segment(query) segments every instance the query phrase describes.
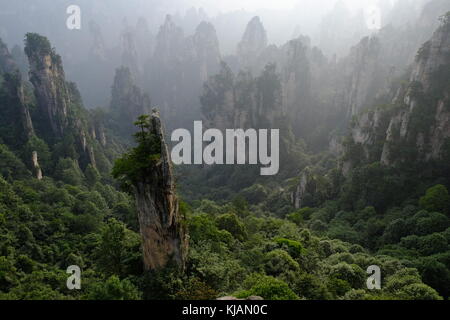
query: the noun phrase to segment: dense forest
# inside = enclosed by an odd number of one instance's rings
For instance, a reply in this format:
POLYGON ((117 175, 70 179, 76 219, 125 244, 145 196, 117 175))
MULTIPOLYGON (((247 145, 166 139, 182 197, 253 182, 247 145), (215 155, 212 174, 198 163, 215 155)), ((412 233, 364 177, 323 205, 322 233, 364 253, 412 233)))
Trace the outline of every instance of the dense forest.
MULTIPOLYGON (((399 26, 392 17, 378 32, 371 33, 352 20, 353 27, 360 27, 350 39, 338 39, 324 32, 319 43, 300 33, 282 45, 269 44, 262 18, 251 16, 233 55, 221 54, 214 21, 197 14, 192 35, 184 35, 180 17, 167 15, 156 36, 141 32, 145 23, 140 19, 136 28, 128 26, 121 37, 124 44, 121 61, 105 48, 99 27, 91 22, 90 35, 96 41, 85 58, 88 63, 75 72, 65 70, 65 56, 52 46, 51 37, 29 29, 20 45, 13 47, 0 39, 0 300, 56 299, 119 300, 162 299, 174 300, 241 299, 260 297, 267 300, 449 300, 450 289, 450 3, 439 0, 424 1, 416 12, 401 0, 388 11, 394 17, 401 9, 409 23, 399 26), (256 165, 172 165, 170 131, 179 127, 192 128, 193 119, 202 119, 210 128, 280 128, 280 172, 274 176, 261 176, 256 165), (70 265, 81 267, 81 290, 70 290, 66 284, 70 265), (367 289, 368 267, 375 265, 381 269, 381 290, 367 289), (96 103, 109 102, 101 107, 84 105, 84 99, 96 103), (108 97, 101 97, 109 86, 108 97)), ((339 3, 324 21, 348 21, 339 3)))

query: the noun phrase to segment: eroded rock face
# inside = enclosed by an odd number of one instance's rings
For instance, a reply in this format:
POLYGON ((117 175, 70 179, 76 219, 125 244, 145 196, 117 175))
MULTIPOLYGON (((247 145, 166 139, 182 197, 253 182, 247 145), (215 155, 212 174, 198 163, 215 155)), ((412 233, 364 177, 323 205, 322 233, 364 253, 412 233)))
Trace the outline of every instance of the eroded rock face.
POLYGON ((155 48, 152 59, 148 62, 146 72, 146 88, 150 94, 153 102, 161 107, 161 112, 171 129, 176 128, 190 126, 193 120, 199 119, 200 114, 198 99, 204 82, 210 76, 218 72, 221 58, 218 39, 213 25, 206 22, 200 23, 192 36, 186 36, 182 28, 176 25, 173 18, 168 14, 156 37, 155 48), (181 119, 180 113, 184 115, 181 119))
MULTIPOLYGON (((379 77, 383 77, 382 70, 384 65, 381 60, 381 45, 379 39, 376 37, 366 37, 356 46, 352 49, 350 54, 344 62, 344 74, 348 73, 348 81, 347 86, 344 92, 345 105, 347 106, 348 117, 356 115, 367 102, 371 101, 376 93, 377 81, 379 77)), ((383 83, 383 79, 378 83, 383 83)))
MULTIPOLYGON (((34 33, 28 33, 26 39, 25 52, 28 58, 30 68, 29 73, 31 82, 34 88, 34 92, 37 102, 37 110, 32 115, 35 126, 44 129, 45 138, 57 141, 71 134, 76 142, 74 146, 79 155, 80 164, 83 168, 88 164, 96 165, 96 160, 94 154, 94 140, 98 139, 103 147, 106 143, 103 131, 103 124, 94 122, 90 115, 80 118, 80 114, 85 112, 81 96, 75 83, 66 81, 61 58, 51 46, 50 42, 44 37, 34 33)), ((26 110, 22 112, 25 125, 30 128, 31 121, 28 121, 29 115, 26 110)))
POLYGON ((311 201, 315 202, 314 198, 321 199, 326 199, 329 195, 328 191, 327 186, 329 182, 329 177, 323 173, 318 171, 311 167, 307 167, 303 169, 298 178, 298 183, 292 191, 291 194, 291 201, 293 206, 298 209, 311 205, 311 201))
POLYGON ((164 133, 158 112, 154 112, 151 116, 151 133, 159 137, 161 149, 160 159, 154 167, 151 176, 143 177, 134 187, 134 191, 140 227, 140 232, 143 239, 143 251, 144 265, 146 269, 151 270, 159 269, 165 266, 172 261, 182 268, 184 268, 188 247, 188 240, 183 219, 179 211, 178 200, 175 191, 174 179, 172 170, 172 166, 167 146, 164 139, 164 133))
POLYGON ((105 44, 100 25, 98 25, 95 21, 91 20, 89 23, 89 31, 92 38, 92 44, 90 50, 90 54, 94 57, 101 61, 105 61, 106 59, 106 49, 105 44))
POLYGON ((32 154, 32 163, 34 170, 34 174, 37 179, 40 180, 43 178, 42 170, 41 169, 38 160, 38 153, 35 151, 33 151, 32 154))
POLYGON ((127 28, 122 32, 121 38, 122 48, 122 65, 128 68, 131 72, 137 79, 140 79, 143 71, 142 68, 143 63, 140 61, 138 53, 135 35, 134 30, 129 30, 131 29, 127 28))
POLYGON ((49 124, 55 135, 62 136, 68 125, 68 109, 70 102, 70 97, 65 78, 64 72, 61 61, 61 57, 54 52, 50 44, 46 38, 34 34, 28 37, 25 51, 28 57, 30 66, 30 80, 34 87, 39 110, 46 115, 49 124))
POLYGON ((418 55, 411 77, 410 81, 418 81, 422 83, 424 90, 429 90, 432 83, 430 79, 438 69, 449 64, 450 64, 450 21, 437 29, 430 41, 426 42, 421 49, 418 55))
POLYGON ((202 83, 206 81, 209 75, 215 74, 219 69, 221 56, 220 54, 219 43, 214 26, 210 23, 206 22, 201 22, 198 26, 195 33, 192 38, 194 53, 193 60, 196 62, 200 75, 199 79, 202 83))
POLYGON ((26 104, 24 96, 24 90, 22 82, 17 89, 17 91, 18 97, 20 101, 20 109, 23 127, 25 133, 27 137, 30 137, 34 135, 34 130, 33 125, 28 106, 26 104))
POLYGON ((308 170, 304 170, 301 174, 299 183, 294 191, 291 196, 291 199, 295 209, 298 209, 302 207, 303 196, 306 192, 306 189, 310 178, 308 170))
POLYGON ((241 72, 237 75, 234 75, 229 67, 223 62, 219 75, 211 77, 205 84, 203 94, 200 99, 201 100, 203 116, 208 127, 214 127, 223 130, 230 128, 276 128, 279 121, 283 118, 282 105, 282 92, 281 83, 274 64, 268 65, 264 70, 259 77, 254 77, 248 72, 241 72))
POLYGON ((430 41, 426 42, 419 51, 410 78, 410 86, 404 90, 403 99, 404 108, 398 112, 391 120, 386 136, 386 142, 383 149, 382 162, 389 165, 392 161, 392 156, 395 152, 392 144, 399 141, 414 143, 418 151, 418 157, 426 161, 440 158, 443 145, 450 136, 450 115, 449 104, 450 93, 447 88, 439 88, 447 82, 445 75, 450 71, 450 22, 448 18, 436 31, 430 41), (417 129, 413 120, 425 112, 434 116, 426 129, 417 129))
MULTIPOLYGON (((118 125, 123 131, 123 135, 130 135, 134 132, 134 128, 133 124, 141 114, 149 114, 151 109, 150 99, 147 94, 143 93, 140 88, 136 85, 136 81, 128 67, 120 67, 116 71, 112 88, 112 94, 110 107, 118 121, 118 125)), ((104 144, 104 133, 100 133, 100 142, 104 144)))
MULTIPOLYGON (((395 15, 396 19, 377 32, 362 39, 358 44, 351 48, 349 54, 343 58, 338 60, 336 72, 339 76, 336 80, 335 89, 337 93, 337 104, 345 112, 348 120, 376 102, 380 97, 392 94, 390 86, 394 80, 404 75, 408 67, 413 63, 418 50, 432 35, 438 26, 438 18, 450 8, 450 2, 443 0, 430 0, 422 9, 418 8, 412 9, 412 4, 399 3, 395 15), (403 11, 411 13, 411 10, 416 12, 413 17, 401 16, 403 11), (400 22, 403 18, 407 19, 404 23, 400 22)), ((393 18, 388 16, 388 20, 393 18)))
POLYGON ((9 51, 8 47, 4 44, 2 40, 0 38, 0 73, 10 73, 16 71, 16 65, 9 51))
POLYGON ((390 165, 398 161, 404 161, 405 156, 402 152, 402 148, 408 148, 414 151, 413 158, 422 161, 436 160, 441 159, 444 145, 450 138, 450 93, 448 88, 450 67, 450 18, 443 20, 441 25, 436 31, 431 39, 422 46, 417 55, 410 74, 409 83, 394 89, 393 99, 389 108, 371 110, 362 114, 356 119, 351 132, 352 142, 360 145, 366 153, 366 160, 379 161, 386 165, 390 165), (373 145, 382 146, 378 151, 373 145), (373 154, 368 154, 371 149, 373 154))
POLYGON ((14 124, 18 125, 17 130, 19 131, 16 137, 18 140, 19 136, 25 140, 35 134, 29 109, 25 100, 24 88, 21 74, 17 65, 7 47, 0 38, 0 76, 2 76, 4 82, 3 85, 10 100, 10 104, 19 106, 16 114, 18 122, 14 124))
MULTIPOLYGON (((332 77, 332 67, 328 60, 317 47, 313 47, 309 38, 305 36, 301 36, 296 39, 290 41, 279 49, 279 56, 277 64, 280 68, 282 85, 282 95, 283 114, 288 115, 294 124, 294 133, 299 136, 307 136, 309 132, 313 131, 317 124, 311 123, 311 118, 326 106, 328 108, 332 103, 329 94, 330 90, 324 89, 329 87, 332 77), (320 100, 329 101, 328 103, 324 103, 320 100)), ((327 109, 328 114, 333 110, 327 109)))
POLYGON ((154 57, 156 59, 161 63, 170 63, 177 59, 181 59, 181 55, 183 51, 184 45, 184 33, 182 29, 174 23, 171 15, 167 15, 164 24, 160 28, 156 38, 156 44, 155 48, 154 57))

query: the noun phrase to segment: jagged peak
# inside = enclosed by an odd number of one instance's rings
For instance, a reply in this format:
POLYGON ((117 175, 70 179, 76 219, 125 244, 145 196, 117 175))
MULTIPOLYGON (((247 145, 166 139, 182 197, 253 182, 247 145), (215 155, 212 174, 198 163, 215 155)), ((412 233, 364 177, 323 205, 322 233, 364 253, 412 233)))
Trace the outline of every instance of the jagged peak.
POLYGON ((416 81, 421 82, 425 89, 430 86, 430 77, 444 65, 450 65, 450 12, 440 18, 441 24, 434 33, 431 39, 424 44, 418 52, 416 57, 415 66, 411 75, 411 80, 412 82, 416 81))
POLYGON ((260 16, 254 16, 247 25, 242 39, 241 44, 247 42, 251 44, 259 46, 261 48, 263 48, 267 46, 267 34, 265 29, 259 17, 260 16))
POLYGON ((242 38, 237 47, 237 54, 240 60, 241 66, 246 67, 253 66, 256 60, 260 57, 262 53, 267 47, 267 34, 261 21, 259 17, 257 15, 251 19, 246 28, 242 38))
POLYGON ((170 14, 166 16, 165 22, 160 26, 159 31, 157 35, 157 42, 156 49, 154 54, 158 56, 163 54, 177 54, 174 52, 170 52, 164 53, 162 52, 169 50, 170 44, 181 45, 180 43, 184 41, 184 34, 183 29, 175 24, 170 14))
POLYGON ((25 53, 30 57, 37 55, 40 56, 53 55, 57 56, 54 50, 51 46, 50 41, 44 36, 40 35, 36 33, 27 33, 25 40, 25 53))
POLYGON ((261 25, 262 27, 262 23, 261 20, 259 16, 255 16, 250 20, 249 25, 261 25))
POLYGON ((450 11, 449 11, 444 15, 442 16, 440 20, 442 24, 443 27, 450 27, 450 11))
POLYGON ((0 37, 0 73, 9 73, 17 71, 18 69, 9 50, 7 46, 2 40, 0 37))
POLYGON ((168 14, 167 14, 165 18, 164 22, 160 28, 160 31, 162 27, 163 28, 168 29, 177 27, 172 17, 172 15, 168 14))
POLYGON ((150 116, 146 114, 140 116, 135 124, 139 128, 139 132, 134 136, 139 145, 122 158, 117 160, 112 174, 117 178, 121 179, 124 185, 130 185, 135 198, 141 235, 143 239, 143 253, 144 267, 148 270, 157 270, 163 268, 169 263, 173 262, 184 270, 188 248, 188 239, 183 216, 180 212, 175 187, 175 181, 169 152, 164 136, 164 129, 160 119, 158 111, 154 108, 150 116), (139 163, 139 165, 129 165, 139 163))
POLYGON ((332 14, 340 14, 348 16, 352 15, 347 5, 344 0, 340 0, 336 2, 332 10, 332 14))
POLYGON ((209 22, 205 21, 202 21, 197 27, 195 33, 216 33, 216 30, 213 24, 209 22))
POLYGON ((359 43, 356 46, 352 47, 351 52, 353 52, 359 50, 363 50, 367 52, 368 53, 375 53, 379 51, 379 48, 381 44, 380 39, 377 35, 370 35, 361 39, 359 43))
POLYGON ((212 49, 216 51, 217 54, 219 54, 219 41, 217 35, 216 30, 213 24, 209 22, 203 21, 197 26, 195 33, 193 37, 194 41, 197 45, 206 43, 213 47, 212 49))
POLYGON ((119 128, 126 134, 130 134, 134 129, 131 124, 135 121, 138 116, 142 114, 146 114, 149 112, 151 103, 148 95, 142 92, 141 88, 136 85, 133 75, 128 67, 123 66, 116 69, 114 80, 112 87, 110 109, 114 112, 114 116, 118 119, 120 119, 119 123, 119 128))

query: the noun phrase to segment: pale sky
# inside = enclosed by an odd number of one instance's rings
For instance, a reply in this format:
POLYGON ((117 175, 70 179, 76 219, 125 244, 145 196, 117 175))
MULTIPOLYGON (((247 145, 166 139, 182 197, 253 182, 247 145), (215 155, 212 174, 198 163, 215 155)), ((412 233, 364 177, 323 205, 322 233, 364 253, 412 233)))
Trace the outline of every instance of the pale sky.
MULTIPOLYGON (((222 1, 212 0, 192 0, 188 1, 197 7, 203 7, 209 11, 213 8, 215 8, 220 11, 224 12, 243 9, 247 11, 255 11, 259 9, 265 9, 286 10, 293 9, 296 5, 301 5, 302 1, 311 3, 311 0, 226 0, 222 1)), ((343 0, 351 10, 357 10, 377 3, 379 0, 343 0)), ((316 0, 313 2, 319 6, 321 2, 328 4, 333 1, 321 0, 316 0)), ((391 2, 395 2, 397 0, 391 0, 391 2)))

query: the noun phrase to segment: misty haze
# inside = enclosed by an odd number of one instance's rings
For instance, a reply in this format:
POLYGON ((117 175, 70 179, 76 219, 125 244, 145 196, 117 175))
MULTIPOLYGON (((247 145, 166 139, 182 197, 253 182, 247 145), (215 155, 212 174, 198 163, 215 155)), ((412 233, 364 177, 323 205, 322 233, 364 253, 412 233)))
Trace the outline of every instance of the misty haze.
MULTIPOLYGON (((219 1, 197 0, 1 0, 0 11, 0 300, 405 300, 448 300, 450 295, 450 34, 450 0, 237 0, 219 1)), ((182 315, 213 317, 217 309, 197 309, 189 304, 182 315)))

